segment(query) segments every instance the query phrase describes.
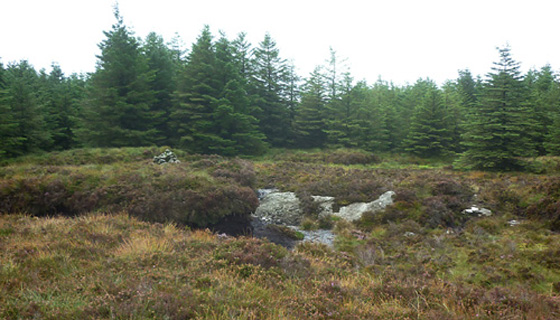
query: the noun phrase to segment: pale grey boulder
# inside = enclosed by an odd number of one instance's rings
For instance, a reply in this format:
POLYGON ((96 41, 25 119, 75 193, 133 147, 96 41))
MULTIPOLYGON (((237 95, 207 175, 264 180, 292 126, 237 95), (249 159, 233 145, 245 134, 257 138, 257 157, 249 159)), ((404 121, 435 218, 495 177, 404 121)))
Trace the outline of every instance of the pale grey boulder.
POLYGON ((338 212, 333 213, 333 215, 349 221, 355 221, 360 219, 364 212, 378 212, 385 209, 388 206, 393 204, 393 196, 395 196, 395 191, 387 191, 376 200, 366 203, 357 203, 351 204, 347 206, 341 207, 338 212))
POLYGON ((260 218, 263 222, 291 226, 300 224, 301 218, 300 201, 294 192, 270 192, 261 199, 259 207, 255 211, 254 216, 260 218))

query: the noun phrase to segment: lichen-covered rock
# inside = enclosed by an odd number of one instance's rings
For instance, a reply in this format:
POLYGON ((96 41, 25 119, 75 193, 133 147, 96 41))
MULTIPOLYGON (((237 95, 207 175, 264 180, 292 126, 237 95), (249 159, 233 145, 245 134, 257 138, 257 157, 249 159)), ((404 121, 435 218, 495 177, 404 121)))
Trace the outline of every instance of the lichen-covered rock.
POLYGON ((180 163, 180 162, 177 158, 177 157, 171 150, 167 149, 164 152, 159 155, 158 155, 153 158, 153 162, 159 164, 176 163, 180 163))
POLYGON ((396 192, 391 191, 387 191, 376 200, 366 203, 356 203, 343 207, 341 207, 339 211, 332 214, 349 221, 354 221, 360 219, 364 212, 378 212, 384 209, 389 205, 393 204, 393 199, 392 199, 396 192))
POLYGON ((318 204, 319 213, 319 217, 323 217, 325 216, 332 215, 333 213, 333 207, 335 198, 334 197, 324 196, 311 196, 314 202, 318 204))
POLYGON ((300 200, 299 200, 294 192, 271 192, 262 198, 259 206, 256 210, 254 215, 262 220, 266 223, 271 223, 285 225, 298 225, 301 220, 300 200))
POLYGON ((480 208, 475 206, 470 207, 472 208, 468 208, 462 211, 463 214, 475 215, 480 216, 490 216, 492 215, 492 211, 488 209, 484 208, 480 208))

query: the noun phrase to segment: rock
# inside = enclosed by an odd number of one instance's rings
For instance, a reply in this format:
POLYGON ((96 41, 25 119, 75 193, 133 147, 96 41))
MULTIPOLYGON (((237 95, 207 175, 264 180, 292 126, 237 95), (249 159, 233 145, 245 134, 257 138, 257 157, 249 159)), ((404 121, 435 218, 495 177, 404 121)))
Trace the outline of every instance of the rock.
POLYGON ((361 218, 362 214, 365 212, 378 212, 384 209, 389 205, 393 204, 393 200, 392 198, 396 193, 392 191, 388 191, 379 197, 378 199, 368 203, 356 203, 343 207, 341 207, 339 211, 332 214, 349 221, 355 221, 361 218))
POLYGON ((164 152, 159 155, 154 157, 152 162, 159 164, 176 163, 180 163, 180 162, 177 158, 177 157, 171 150, 167 149, 164 152))
MULTIPOLYGON (((302 230, 296 226, 300 224, 302 217, 300 202, 295 193, 291 192, 280 192, 276 189, 260 189, 256 191, 260 201, 260 205, 253 215, 253 220, 251 224, 253 229, 253 236, 261 238, 267 238, 271 241, 289 248, 293 247, 297 241, 280 230, 282 226, 288 226, 295 231, 302 233, 304 237, 303 241, 308 241, 322 243, 332 247, 335 236, 331 230, 311 230, 313 231, 302 230), (273 224, 279 226, 271 227, 273 224)), ((392 191, 388 191, 382 195, 379 199, 368 203, 357 203, 341 208, 339 212, 333 213, 334 197, 318 196, 312 196, 312 199, 317 202, 320 210, 319 216, 335 215, 348 220, 354 220, 359 219, 364 212, 369 211, 378 212, 393 203, 392 197, 396 194, 392 191)), ((357 238, 364 239, 366 235, 362 235, 357 238)))
POLYGON ((259 200, 260 201, 266 196, 271 193, 280 191, 277 189, 273 188, 271 189, 259 189, 256 191, 257 195, 257 196, 259 200))
POLYGON ((254 216, 259 218, 265 222, 290 226, 299 224, 301 220, 300 200, 299 200, 294 192, 272 192, 263 197, 259 206, 255 211, 254 216))
POLYGON ((334 197, 322 196, 312 196, 313 201, 317 203, 318 203, 319 213, 319 217, 323 217, 325 216, 332 215, 333 213, 333 207, 335 198, 334 197))
POLYGON ((331 230, 320 229, 318 230, 302 230, 296 227, 292 227, 296 230, 304 235, 303 241, 318 243, 321 243, 326 245, 332 247, 334 243, 335 236, 331 230))
POLYGON ((467 214, 481 216, 491 216, 492 214, 491 210, 484 208, 479 208, 475 206, 471 206, 473 207, 466 209, 462 211, 463 214, 467 214))

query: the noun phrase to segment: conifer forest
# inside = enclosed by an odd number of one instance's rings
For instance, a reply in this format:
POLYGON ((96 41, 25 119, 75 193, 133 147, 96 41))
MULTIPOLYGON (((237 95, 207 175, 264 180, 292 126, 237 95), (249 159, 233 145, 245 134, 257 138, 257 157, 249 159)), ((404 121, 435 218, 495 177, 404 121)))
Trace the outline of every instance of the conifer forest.
POLYGON ((439 85, 427 78, 418 79, 415 83, 398 86, 381 79, 373 83, 356 81, 335 50, 331 49, 329 61, 319 61, 314 71, 302 78, 295 72, 295 66, 282 57, 273 38, 268 34, 257 45, 249 44, 243 32, 232 40, 222 33, 214 35, 206 25, 188 51, 183 49, 175 41, 167 42, 155 32, 143 39, 137 38, 116 10, 116 21, 101 43, 95 73, 65 75, 59 65, 53 65, 52 71, 37 70, 25 60, 0 65, 0 157, 9 158, 41 151, 56 151, 83 147, 170 146, 195 153, 230 156, 263 154, 271 148, 357 148, 377 153, 405 153, 425 158, 453 159, 458 167, 504 171, 523 169, 522 157, 560 154, 560 79, 550 64, 523 74, 510 46, 498 48, 493 68, 485 75, 474 75, 467 69, 458 71, 458 78, 439 85))

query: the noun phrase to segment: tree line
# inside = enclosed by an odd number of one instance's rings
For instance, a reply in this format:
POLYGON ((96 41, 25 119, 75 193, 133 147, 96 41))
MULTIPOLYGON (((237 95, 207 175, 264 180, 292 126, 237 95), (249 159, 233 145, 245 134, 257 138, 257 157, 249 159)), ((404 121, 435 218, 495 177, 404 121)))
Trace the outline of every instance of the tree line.
POLYGON ((522 74, 508 47, 498 48, 499 58, 484 79, 461 69, 457 78, 439 86, 429 79, 419 79, 413 84, 400 86, 381 80, 370 85, 363 81, 355 81, 339 56, 331 49, 330 58, 303 79, 296 74, 294 66, 281 57, 275 42, 268 33, 256 47, 250 44, 243 32, 232 40, 222 33, 215 37, 206 25, 187 53, 174 41, 167 44, 161 36, 151 32, 145 39, 136 38, 115 9, 116 22, 99 45, 100 50, 95 73, 65 76, 58 65, 54 65, 51 72, 37 71, 26 60, 0 67, 0 157, 13 157, 39 151, 63 150, 80 147, 110 147, 167 145, 198 153, 214 153, 228 156, 261 154, 271 147, 304 148, 346 147, 378 152, 405 152, 424 157, 456 157, 464 166, 481 169, 515 170, 523 167, 522 157, 560 154, 560 80, 549 65, 522 74))

